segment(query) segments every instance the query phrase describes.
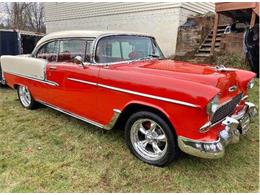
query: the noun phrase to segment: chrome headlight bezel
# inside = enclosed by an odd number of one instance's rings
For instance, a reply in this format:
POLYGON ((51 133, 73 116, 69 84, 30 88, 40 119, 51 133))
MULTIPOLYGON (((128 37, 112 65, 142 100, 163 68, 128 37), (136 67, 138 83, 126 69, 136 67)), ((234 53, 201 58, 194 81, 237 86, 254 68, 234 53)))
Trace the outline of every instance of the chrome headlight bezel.
POLYGON ((216 112, 219 107, 219 97, 217 94, 207 105, 206 110, 207 108, 207 112, 210 117, 216 112))
POLYGON ((252 79, 248 82, 247 87, 248 90, 253 88, 255 85, 255 78, 252 79))

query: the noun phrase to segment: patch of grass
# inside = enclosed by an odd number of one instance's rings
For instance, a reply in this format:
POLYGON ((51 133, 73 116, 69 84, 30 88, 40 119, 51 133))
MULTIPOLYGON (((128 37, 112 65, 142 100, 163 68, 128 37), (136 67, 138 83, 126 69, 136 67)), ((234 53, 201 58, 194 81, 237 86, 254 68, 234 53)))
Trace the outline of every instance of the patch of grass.
MULTIPOLYGON (((0 91, 0 192, 7 192, 254 192, 258 191, 259 183, 259 130, 258 119, 253 123, 247 136, 243 137, 239 143, 227 147, 225 158, 214 160, 209 160, 183 155, 169 166, 164 168, 153 167, 142 162, 131 155, 124 142, 122 130, 105 131, 70 117, 48 108, 42 108, 31 111, 22 108, 13 90, 3 87, 0 91)), ((250 100, 259 105, 258 87, 259 83, 257 80, 257 85, 251 92, 250 100)))
POLYGON ((230 54, 226 53, 228 54, 223 54, 219 55, 216 57, 215 58, 214 64, 221 65, 225 65, 226 67, 230 67, 242 69, 250 70, 250 66, 247 64, 246 60, 241 57, 240 55, 234 54, 230 54))

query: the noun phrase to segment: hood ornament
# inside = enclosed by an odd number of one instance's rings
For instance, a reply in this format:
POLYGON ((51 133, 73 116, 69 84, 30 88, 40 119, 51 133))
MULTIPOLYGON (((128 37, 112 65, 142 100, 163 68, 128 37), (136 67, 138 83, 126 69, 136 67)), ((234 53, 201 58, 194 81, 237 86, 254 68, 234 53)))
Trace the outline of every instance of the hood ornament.
POLYGON ((220 72, 234 71, 236 70, 232 68, 227 68, 223 65, 218 65, 220 66, 215 66, 215 69, 220 72))

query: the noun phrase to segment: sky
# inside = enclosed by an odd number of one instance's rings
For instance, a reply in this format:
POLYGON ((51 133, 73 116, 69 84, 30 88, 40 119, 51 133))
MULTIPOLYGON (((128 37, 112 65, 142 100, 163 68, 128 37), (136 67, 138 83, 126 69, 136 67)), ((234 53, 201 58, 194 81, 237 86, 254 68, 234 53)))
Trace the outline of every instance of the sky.
POLYGON ((7 19, 8 16, 5 12, 5 3, 1 2, 0 3, 0 23, 5 23, 7 19))

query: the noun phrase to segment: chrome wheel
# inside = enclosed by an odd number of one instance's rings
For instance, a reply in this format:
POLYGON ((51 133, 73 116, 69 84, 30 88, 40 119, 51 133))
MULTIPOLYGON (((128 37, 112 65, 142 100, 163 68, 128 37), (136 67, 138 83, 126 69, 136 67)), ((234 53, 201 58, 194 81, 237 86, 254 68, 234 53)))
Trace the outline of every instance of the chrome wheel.
POLYGON ((19 99, 20 97, 21 103, 22 103, 24 107, 29 107, 31 103, 32 100, 31 95, 27 87, 23 86, 19 86, 19 91, 18 89, 19 95, 19 99))
POLYGON ((131 142, 136 152, 144 158, 148 160, 154 161, 159 160, 166 154, 167 148, 168 146, 166 134, 159 124, 154 121, 150 119, 138 119, 138 120, 134 122, 131 128, 130 132, 130 136, 131 142))

